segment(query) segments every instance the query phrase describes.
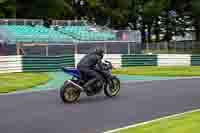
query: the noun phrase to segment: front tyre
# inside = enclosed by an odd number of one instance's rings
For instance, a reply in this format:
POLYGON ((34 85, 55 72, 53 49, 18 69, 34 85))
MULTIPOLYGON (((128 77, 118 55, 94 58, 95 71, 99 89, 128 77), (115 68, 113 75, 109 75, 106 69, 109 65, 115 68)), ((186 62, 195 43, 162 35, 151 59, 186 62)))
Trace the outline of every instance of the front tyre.
POLYGON ((60 96, 63 102, 66 103, 74 103, 79 99, 81 91, 73 86, 74 85, 68 84, 64 84, 60 89, 60 96))
POLYGON ((104 91, 106 96, 111 97, 117 96, 118 95, 120 91, 120 86, 121 88, 120 84, 120 80, 116 77, 113 77, 109 82, 109 84, 105 87, 104 91))

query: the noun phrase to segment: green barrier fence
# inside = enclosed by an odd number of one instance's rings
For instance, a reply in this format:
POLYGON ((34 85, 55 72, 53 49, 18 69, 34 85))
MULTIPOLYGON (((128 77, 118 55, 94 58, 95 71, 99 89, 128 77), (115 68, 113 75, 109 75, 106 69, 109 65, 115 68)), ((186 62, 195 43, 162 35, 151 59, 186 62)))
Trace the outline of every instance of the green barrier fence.
POLYGON ((200 55, 191 55, 191 65, 194 66, 200 66, 200 55))
POLYGON ((157 55, 122 55, 122 67, 126 67, 139 66, 157 66, 157 55))
POLYGON ((28 71, 44 71, 42 72, 49 71, 56 71, 61 70, 61 67, 73 67, 75 66, 75 62, 74 55, 66 55, 64 56, 46 56, 48 57, 42 56, 24 56, 22 57, 23 71, 27 72, 28 71))

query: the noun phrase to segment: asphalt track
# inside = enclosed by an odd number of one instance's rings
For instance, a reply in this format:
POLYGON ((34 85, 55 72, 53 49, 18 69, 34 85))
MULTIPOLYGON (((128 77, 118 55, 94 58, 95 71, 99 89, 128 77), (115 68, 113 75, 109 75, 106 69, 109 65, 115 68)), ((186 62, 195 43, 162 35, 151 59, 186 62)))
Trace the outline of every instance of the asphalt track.
POLYGON ((200 79, 185 79, 181 80, 154 81, 146 82, 130 82, 122 83, 122 88, 120 96, 112 99, 106 98, 103 94, 95 97, 90 97, 82 96, 77 104, 70 105, 68 104, 64 104, 60 101, 58 90, 54 90, 37 92, 22 94, 6 95, 0 96, 0 132, 3 133, 75 133, 100 133, 109 130, 154 119, 173 114, 188 111, 194 109, 200 108, 200 89, 199 85, 200 79))

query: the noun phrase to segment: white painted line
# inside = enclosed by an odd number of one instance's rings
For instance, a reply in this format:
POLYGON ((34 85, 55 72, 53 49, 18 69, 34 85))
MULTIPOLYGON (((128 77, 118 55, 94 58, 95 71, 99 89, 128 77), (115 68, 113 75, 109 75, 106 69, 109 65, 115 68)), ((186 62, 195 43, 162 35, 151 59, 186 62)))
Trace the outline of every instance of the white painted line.
POLYGON ((104 132, 105 133, 113 133, 117 132, 131 128, 133 128, 144 125, 149 124, 155 122, 157 122, 163 120, 172 118, 177 117, 179 117, 183 115, 196 112, 200 111, 200 109, 196 109, 196 110, 189 111, 177 114, 169 116, 164 117, 149 121, 141 123, 140 123, 133 125, 128 126, 116 129, 104 132))

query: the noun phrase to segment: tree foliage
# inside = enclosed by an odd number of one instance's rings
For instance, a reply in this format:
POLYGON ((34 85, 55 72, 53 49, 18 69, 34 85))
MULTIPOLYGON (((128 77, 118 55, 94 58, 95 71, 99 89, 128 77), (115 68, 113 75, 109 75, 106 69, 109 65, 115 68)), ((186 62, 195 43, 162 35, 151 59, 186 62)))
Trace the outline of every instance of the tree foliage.
POLYGON ((17 16, 16 15, 16 0, 0 0, 0 18, 6 18, 4 17, 9 18, 17 16))
POLYGON ((64 9, 64 0, 34 0, 30 1, 24 0, 19 0, 18 4, 17 13, 17 17, 28 18, 39 18, 48 17, 55 18, 59 18, 63 15, 64 9))
POLYGON ((198 40, 200 40, 200 0, 30 0, 17 0, 17 4, 15 0, 0 0, 0 18, 10 18, 14 17, 21 18, 41 18, 48 17, 56 19, 73 19, 77 18, 79 19, 82 17, 86 18, 90 21, 95 21, 97 24, 104 25, 117 29, 123 29, 126 27, 131 25, 134 29, 138 29, 142 31, 143 37, 145 37, 145 32, 148 31, 148 40, 149 42, 152 34, 156 34, 157 38, 156 40, 159 41, 160 40, 159 36, 164 28, 165 32, 166 38, 171 39, 169 36, 182 34, 183 36, 186 31, 185 29, 189 27, 188 21, 191 21, 196 30, 196 35, 198 40), (170 11, 174 11, 176 14, 175 16, 171 16, 170 11))

